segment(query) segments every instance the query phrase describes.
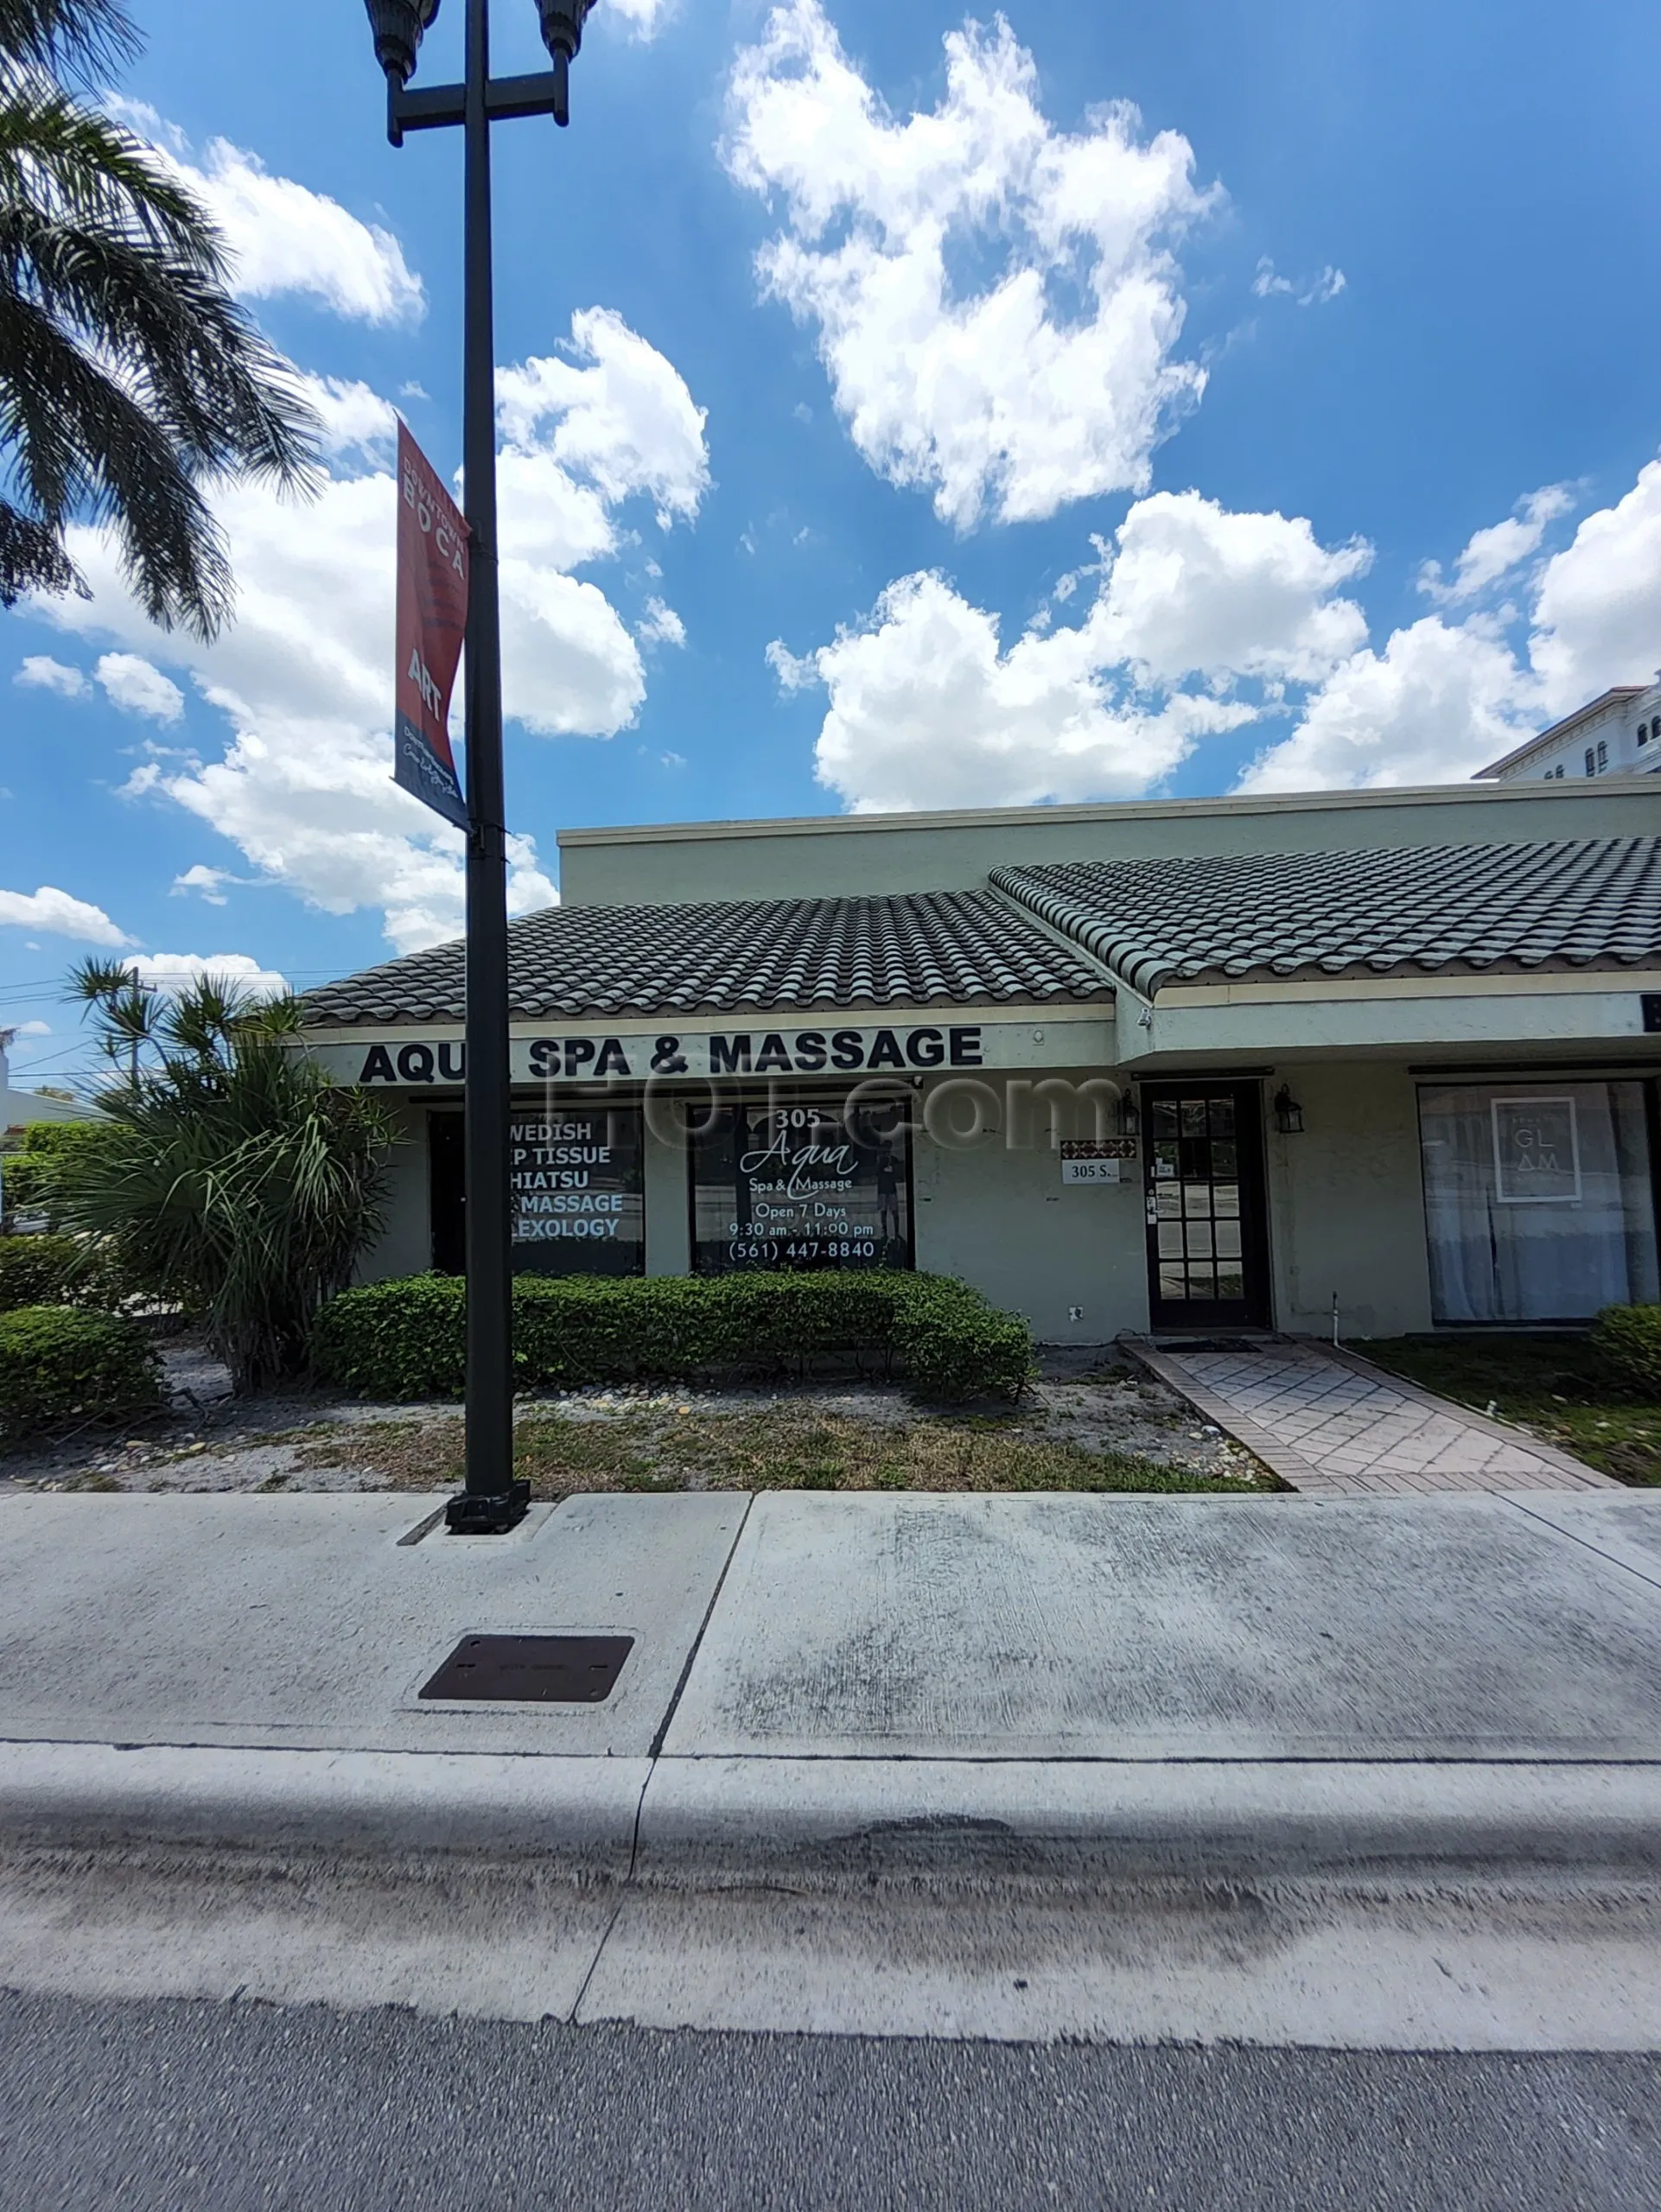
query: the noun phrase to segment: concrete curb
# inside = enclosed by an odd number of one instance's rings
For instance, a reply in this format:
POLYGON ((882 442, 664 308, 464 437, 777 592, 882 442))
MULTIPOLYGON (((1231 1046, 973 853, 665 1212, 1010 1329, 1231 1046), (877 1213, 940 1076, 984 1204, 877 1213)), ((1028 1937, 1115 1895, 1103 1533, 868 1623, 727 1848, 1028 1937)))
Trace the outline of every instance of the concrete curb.
POLYGON ((1299 1762, 1115 1762, 601 1758, 265 1751, 12 1743, 0 1745, 0 1847, 122 1852, 153 1848, 386 1859, 431 1857, 525 1863, 570 1879, 684 1890, 869 1887, 873 1881, 1101 1885, 1121 1878, 1291 1878, 1314 1873, 1521 1874, 1546 1868, 1661 1875, 1661 1764, 1299 1762))
POLYGON ((549 1871, 580 1879, 622 1880, 630 1872, 640 1799, 652 1765, 648 1760, 598 1758, 111 1745, 16 1741, 0 1744, 0 1847, 105 1849, 159 1847, 282 1853, 299 1851, 362 1857, 460 1854, 505 1860, 534 1858, 549 1871))
POLYGON ((1282 1876, 1461 1868, 1490 1872, 1569 1867, 1637 1874, 1661 1874, 1661 1766, 1278 1762, 1159 1763, 819 1760, 668 1758, 655 1766, 642 1803, 634 1878, 643 1884, 720 1889, 763 1880, 830 1885, 878 1878, 1098 1883, 1118 1878, 1282 1876))

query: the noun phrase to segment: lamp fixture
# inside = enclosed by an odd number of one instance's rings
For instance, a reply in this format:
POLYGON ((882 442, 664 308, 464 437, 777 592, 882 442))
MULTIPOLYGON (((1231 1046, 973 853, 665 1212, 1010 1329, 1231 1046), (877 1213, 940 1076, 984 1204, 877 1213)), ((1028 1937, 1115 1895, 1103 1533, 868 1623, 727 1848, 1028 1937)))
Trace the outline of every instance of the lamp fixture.
POLYGON ((1272 1101, 1278 1130, 1284 1135, 1302 1133, 1303 1128, 1303 1110, 1300 1103, 1293 1098, 1288 1084, 1283 1082, 1272 1101))
POLYGON ((1136 1137, 1140 1133, 1140 1115, 1134 1091, 1127 1089, 1120 1096, 1117 1111, 1119 1135, 1127 1137, 1136 1137))
POLYGON ((550 57, 554 86, 552 112, 556 124, 563 127, 569 121, 568 71, 570 64, 579 51, 583 24, 594 0, 538 0, 543 39, 550 57))
POLYGON ((538 0, 542 36, 550 56, 557 61, 562 54, 568 62, 575 58, 580 48, 582 28, 594 0, 538 0))
POLYGON ((415 72, 417 55, 424 33, 436 17, 441 0, 365 0, 378 58, 389 80, 401 89, 415 72))

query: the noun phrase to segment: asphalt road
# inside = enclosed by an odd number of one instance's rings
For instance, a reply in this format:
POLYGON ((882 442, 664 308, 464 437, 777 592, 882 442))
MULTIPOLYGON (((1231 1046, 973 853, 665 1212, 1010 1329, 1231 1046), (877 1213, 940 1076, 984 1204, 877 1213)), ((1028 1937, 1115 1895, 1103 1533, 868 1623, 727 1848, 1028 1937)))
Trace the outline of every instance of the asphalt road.
POLYGON ((647 2032, 221 2004, 84 2001, 0 1993, 0 2205, 22 2212, 108 2207, 135 2212, 307 2207, 307 2212, 502 2212, 570 2207, 580 2212, 824 2208, 1139 2208, 1139 2212, 1335 2212, 1448 2207, 1450 2212, 1654 2212, 1661 2170, 1661 2058, 1590 2055, 1512 2056, 1025 2046, 647 2032))

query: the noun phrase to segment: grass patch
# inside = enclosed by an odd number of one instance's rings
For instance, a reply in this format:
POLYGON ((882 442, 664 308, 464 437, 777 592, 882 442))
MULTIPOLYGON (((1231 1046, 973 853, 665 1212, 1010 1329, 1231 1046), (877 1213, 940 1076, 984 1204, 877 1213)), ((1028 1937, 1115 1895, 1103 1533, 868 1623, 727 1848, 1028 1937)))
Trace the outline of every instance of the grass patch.
POLYGON ((1661 1486, 1661 1404, 1626 1390, 1612 1376, 1592 1344, 1584 1336, 1543 1332, 1494 1338, 1401 1338, 1369 1342, 1360 1350, 1378 1364, 1452 1401, 1528 1429, 1537 1436, 1622 1482, 1637 1486, 1661 1486))
POLYGON ((515 1437, 518 1471, 531 1479, 534 1494, 601 1488, 920 1491, 1231 1491, 1276 1486, 1272 1478, 1251 1471, 1241 1480, 1199 1473, 1130 1453, 1094 1452, 1049 1439, 1014 1421, 920 1419, 902 1423, 862 1421, 843 1414, 767 1412, 675 1416, 655 1424, 634 1415, 606 1424, 557 1415, 521 1418, 515 1437))
MULTIPOLYGON (((551 1411, 520 1412, 515 1428, 515 1471, 540 1498, 582 1491, 651 1493, 685 1491, 1135 1491, 1238 1493, 1283 1488, 1274 1477, 1242 1457, 1238 1475, 1213 1476, 1126 1452, 1094 1452, 1048 1436, 1015 1418, 918 1419, 901 1422, 863 1420, 837 1413, 774 1408, 741 1413, 627 1414, 600 1420, 551 1411)), ((337 1425, 309 1431, 296 1452, 296 1469, 360 1468, 396 1488, 443 1487, 462 1480, 462 1425, 453 1414, 337 1425)))

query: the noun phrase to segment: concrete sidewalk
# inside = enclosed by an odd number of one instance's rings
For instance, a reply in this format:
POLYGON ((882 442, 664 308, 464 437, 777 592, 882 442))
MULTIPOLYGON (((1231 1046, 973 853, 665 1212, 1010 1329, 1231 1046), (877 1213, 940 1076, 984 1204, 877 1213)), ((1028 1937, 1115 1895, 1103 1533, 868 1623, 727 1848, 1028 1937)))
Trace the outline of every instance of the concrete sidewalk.
POLYGON ((484 1853, 602 1881, 862 1880, 875 1869, 978 1878, 1469 1863, 1661 1868, 1661 1499, 1632 1493, 1300 1503, 1285 1498, 770 1495, 572 1498, 502 1541, 422 1534, 432 1501, 399 1497, 116 1497, 29 1494, 0 1501, 0 1841, 484 1853), (423 1705, 417 1688, 465 1632, 628 1633, 635 1645, 603 1706, 423 1705))

